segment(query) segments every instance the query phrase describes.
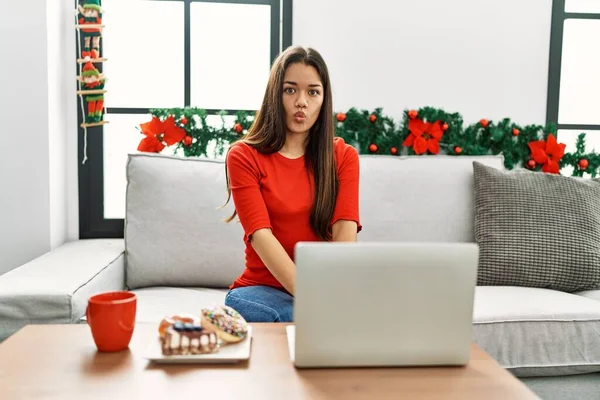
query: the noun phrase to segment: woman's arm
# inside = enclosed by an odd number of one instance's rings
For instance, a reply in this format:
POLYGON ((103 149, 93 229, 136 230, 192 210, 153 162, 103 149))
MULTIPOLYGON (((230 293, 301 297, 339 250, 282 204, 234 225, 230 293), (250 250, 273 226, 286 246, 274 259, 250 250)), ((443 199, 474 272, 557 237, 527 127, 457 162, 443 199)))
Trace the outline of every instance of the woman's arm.
POLYGON ((227 156, 227 168, 229 175, 233 201, 247 240, 252 246, 266 267, 271 273, 290 294, 294 294, 295 272, 295 265, 283 247, 271 231, 271 225, 268 212, 260 190, 260 173, 251 149, 245 145, 232 146, 227 156))
POLYGON ((282 285, 291 295, 294 295, 296 266, 278 240, 272 233, 271 229, 264 228, 255 231, 251 238, 251 243, 254 249, 270 272, 282 285))
POLYGON ((357 242, 357 224, 355 221, 347 220, 339 220, 333 224, 332 229, 332 238, 334 242, 357 242))

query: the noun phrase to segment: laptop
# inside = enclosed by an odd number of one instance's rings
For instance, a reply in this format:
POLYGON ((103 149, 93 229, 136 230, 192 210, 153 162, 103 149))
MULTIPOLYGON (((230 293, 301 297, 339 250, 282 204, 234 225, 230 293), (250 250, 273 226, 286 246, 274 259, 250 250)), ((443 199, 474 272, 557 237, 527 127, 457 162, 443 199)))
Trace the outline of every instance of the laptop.
POLYGON ((479 250, 475 243, 300 242, 295 247, 296 281, 294 308, 294 324, 287 327, 291 361, 299 368, 351 367, 444 366, 464 366, 469 361, 472 338, 472 323, 479 250))

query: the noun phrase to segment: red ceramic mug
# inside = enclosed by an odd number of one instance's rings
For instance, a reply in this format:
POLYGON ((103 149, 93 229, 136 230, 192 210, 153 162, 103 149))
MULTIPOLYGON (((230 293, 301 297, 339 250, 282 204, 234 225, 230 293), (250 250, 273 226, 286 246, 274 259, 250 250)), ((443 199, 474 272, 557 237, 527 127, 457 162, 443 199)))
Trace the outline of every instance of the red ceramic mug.
POLYGON ((114 352, 124 350, 128 348, 134 330, 137 304, 137 297, 134 293, 126 291, 115 291, 113 292, 99 293, 89 298, 86 312, 87 322, 90 327, 94 341, 99 351, 106 352, 114 352))

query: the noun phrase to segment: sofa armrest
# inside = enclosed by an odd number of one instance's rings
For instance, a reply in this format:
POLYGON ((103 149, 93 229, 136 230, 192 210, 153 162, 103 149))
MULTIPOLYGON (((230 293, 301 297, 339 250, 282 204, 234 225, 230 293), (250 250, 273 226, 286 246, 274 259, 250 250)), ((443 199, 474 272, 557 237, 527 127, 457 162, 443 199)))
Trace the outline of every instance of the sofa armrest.
POLYGON ((123 290, 125 279, 125 259, 123 239, 88 239, 67 243, 23 265, 0 276, 0 342, 27 324, 51 324, 78 323, 85 312, 88 298, 95 293, 106 291, 123 290))

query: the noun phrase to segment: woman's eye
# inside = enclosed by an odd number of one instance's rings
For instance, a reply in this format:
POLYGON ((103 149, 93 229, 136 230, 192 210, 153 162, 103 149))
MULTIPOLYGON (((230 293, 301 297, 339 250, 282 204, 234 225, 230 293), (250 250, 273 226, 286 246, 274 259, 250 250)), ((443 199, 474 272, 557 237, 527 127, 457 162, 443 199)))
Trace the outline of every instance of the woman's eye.
POLYGON ((320 93, 316 90, 310 90, 309 93, 312 96, 316 96, 320 93))
POLYGON ((288 94, 293 94, 295 90, 296 89, 292 88, 288 87, 289 88, 285 88, 284 91, 288 94))

